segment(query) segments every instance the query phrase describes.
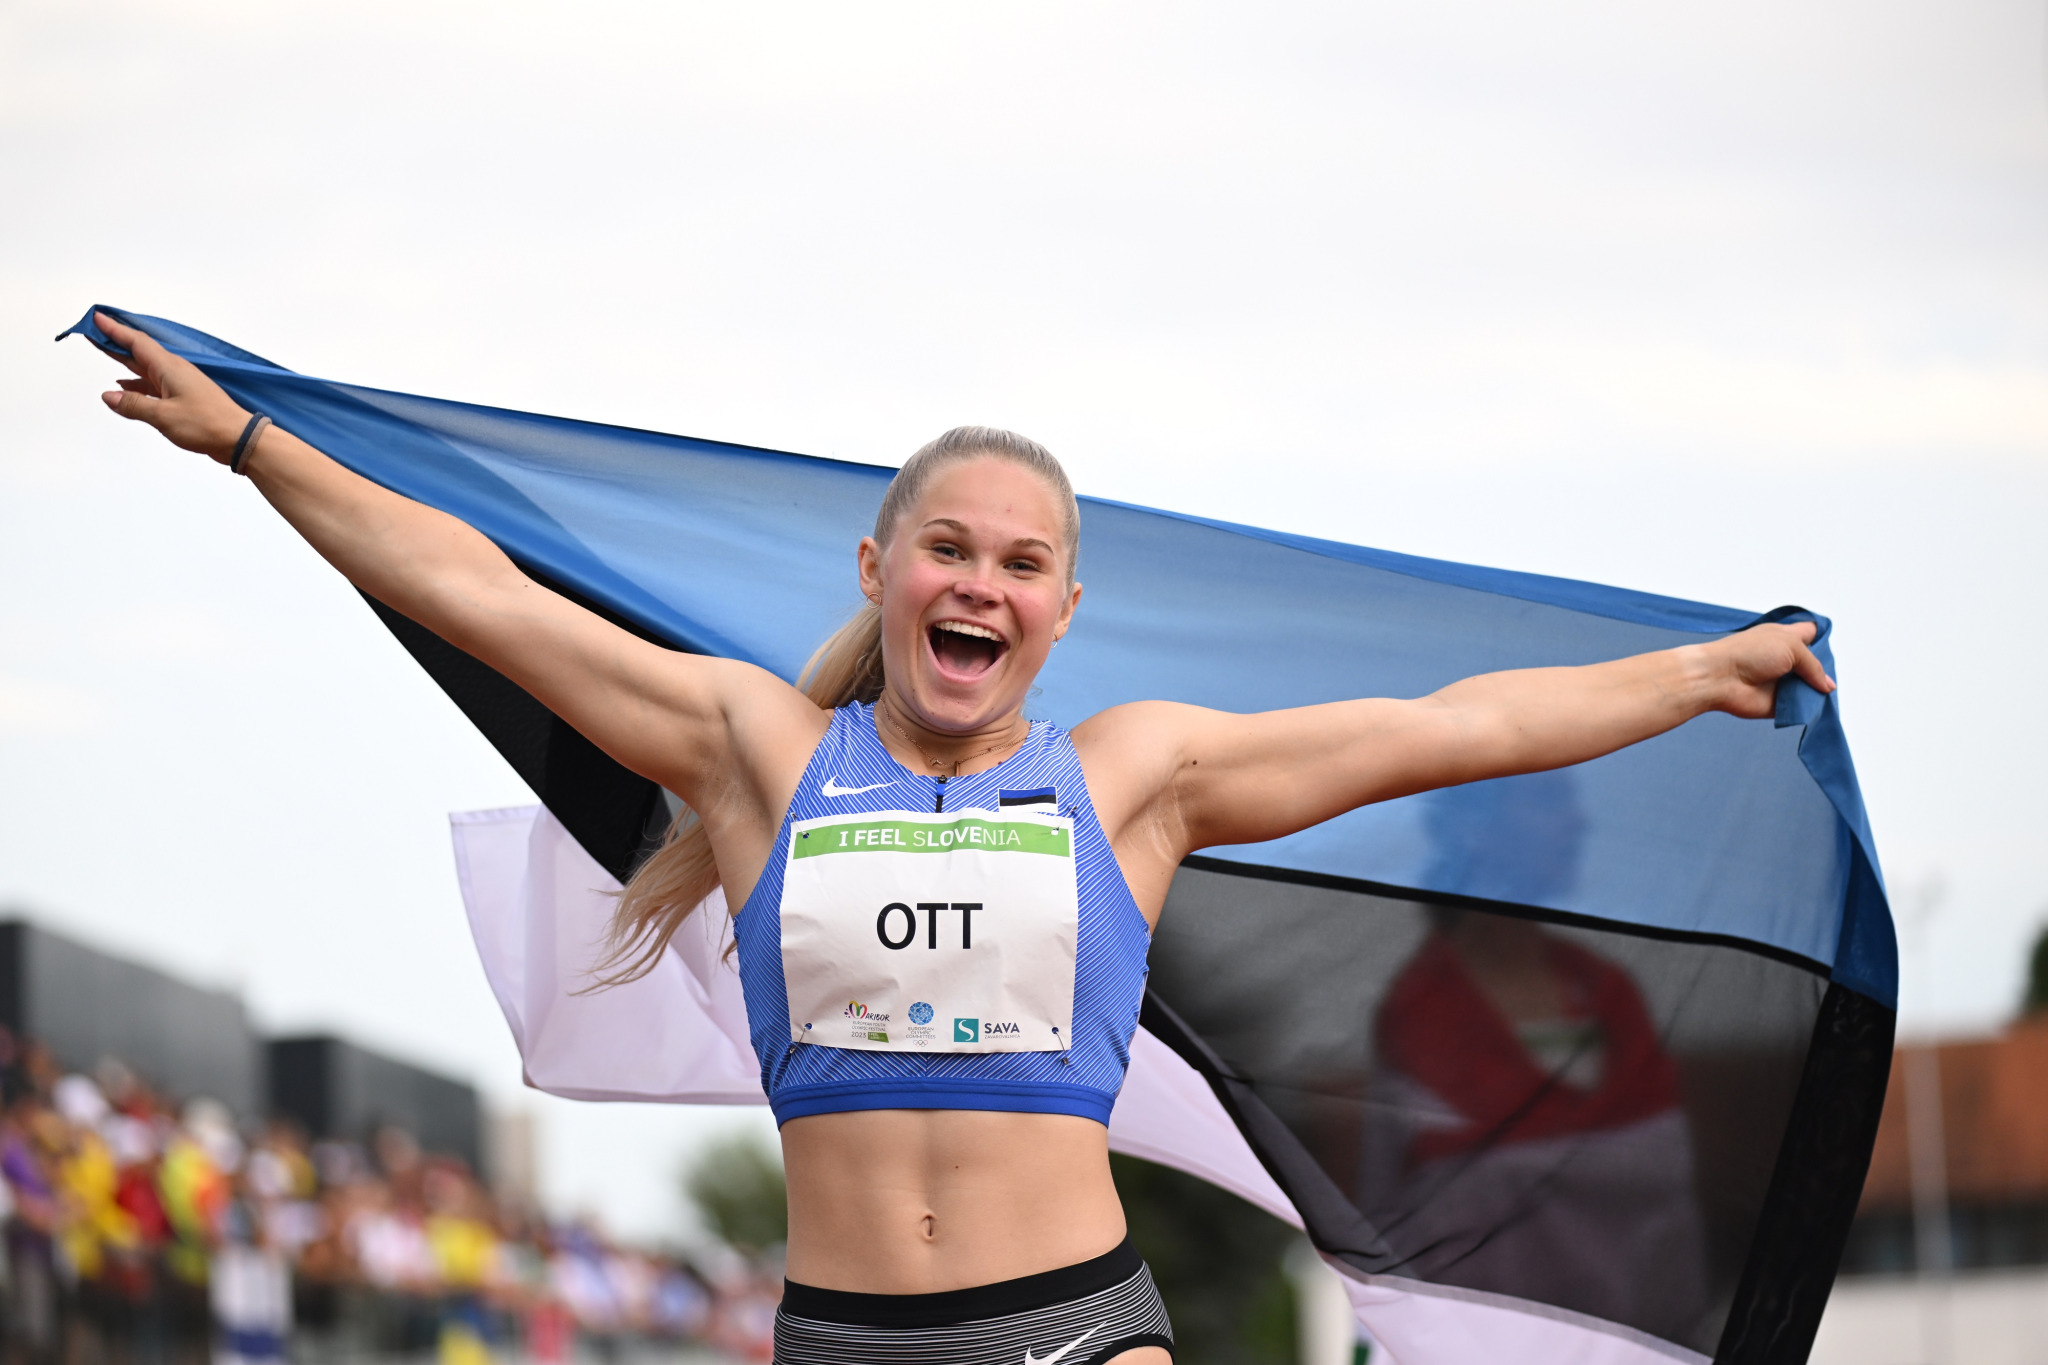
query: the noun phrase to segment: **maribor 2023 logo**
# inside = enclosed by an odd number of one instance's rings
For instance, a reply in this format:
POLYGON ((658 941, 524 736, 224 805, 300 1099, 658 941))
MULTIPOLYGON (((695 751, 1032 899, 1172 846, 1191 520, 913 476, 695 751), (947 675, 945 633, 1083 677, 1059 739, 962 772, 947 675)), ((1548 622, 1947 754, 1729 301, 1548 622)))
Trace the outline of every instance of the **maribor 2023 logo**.
POLYGON ((871 1010, 863 1002, 849 1001, 844 1013, 853 1023, 852 1036, 855 1041, 886 1043, 890 1041, 888 1029, 890 1017, 887 1013, 871 1010))

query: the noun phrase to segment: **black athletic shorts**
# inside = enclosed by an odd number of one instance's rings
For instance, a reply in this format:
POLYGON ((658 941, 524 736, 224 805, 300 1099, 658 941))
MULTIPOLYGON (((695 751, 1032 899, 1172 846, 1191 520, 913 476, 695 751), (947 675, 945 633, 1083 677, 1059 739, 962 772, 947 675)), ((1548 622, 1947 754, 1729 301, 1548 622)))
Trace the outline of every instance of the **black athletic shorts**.
POLYGON ((879 1295, 828 1290, 787 1282, 775 1325, 774 1365, 1099 1365, 1122 1352, 1150 1345, 1172 1350, 1173 1338, 1166 1311, 1143 1261, 1127 1241, 1110 1252, 1086 1262, 1030 1276, 966 1289, 919 1295, 879 1295))

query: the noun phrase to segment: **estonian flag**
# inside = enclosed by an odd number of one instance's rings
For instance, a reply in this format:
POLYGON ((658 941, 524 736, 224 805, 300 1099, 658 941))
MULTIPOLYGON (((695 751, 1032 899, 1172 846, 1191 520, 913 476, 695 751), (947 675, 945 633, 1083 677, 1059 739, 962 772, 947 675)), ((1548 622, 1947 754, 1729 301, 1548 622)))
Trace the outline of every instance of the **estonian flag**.
MULTIPOLYGON (((1592 764, 1386 802, 1267 845, 1213 849, 1183 865, 1162 918, 1131 1076, 1111 1126, 1114 1146, 1199 1173, 1298 1222, 1342 1275, 1363 1322, 1403 1365, 1587 1361, 1798 1362, 1810 1347, 1858 1198, 1888 1074, 1896 983, 1894 932, 1835 699, 1786 679, 1773 728, 1713 715, 1592 764)), ((891 470, 416 397, 303 377, 180 325, 106 308, 198 364, 237 398, 376 482, 462 517, 534 576, 640 634, 674 648, 749 660, 788 678, 855 605, 844 556, 869 526, 891 470)), ((1083 498, 1085 609, 1043 677, 1034 712, 1068 723, 1136 697, 1251 711, 1365 695, 1416 696, 1484 670, 1611 659, 1809 613, 1739 611, 1559 579, 1438 562, 1083 498)), ((457 817, 457 852, 478 945, 536 1086, 577 1097, 761 1102, 734 975, 718 959, 722 914, 700 914, 651 977, 610 993, 574 997, 606 900, 668 822, 663 793, 617 765, 502 676, 381 607, 381 617, 541 797, 546 809, 457 817), (605 1047, 626 1028, 646 1046, 605 1047)), ((112 351, 88 316, 72 329, 112 351)), ((1056 794, 1010 792, 1026 811, 1056 794)), ((1825 619, 1815 649, 1832 670, 1825 619)))

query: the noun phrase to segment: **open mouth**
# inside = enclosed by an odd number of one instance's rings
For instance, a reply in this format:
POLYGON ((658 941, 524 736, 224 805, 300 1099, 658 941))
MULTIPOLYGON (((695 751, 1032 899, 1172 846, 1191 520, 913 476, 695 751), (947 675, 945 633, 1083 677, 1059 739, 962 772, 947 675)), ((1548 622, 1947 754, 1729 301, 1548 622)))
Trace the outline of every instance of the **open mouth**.
POLYGON ((980 676, 992 668, 1007 650, 1008 645, 997 632, 987 627, 963 621, 948 620, 935 623, 927 629, 929 646, 943 673, 969 679, 980 676))

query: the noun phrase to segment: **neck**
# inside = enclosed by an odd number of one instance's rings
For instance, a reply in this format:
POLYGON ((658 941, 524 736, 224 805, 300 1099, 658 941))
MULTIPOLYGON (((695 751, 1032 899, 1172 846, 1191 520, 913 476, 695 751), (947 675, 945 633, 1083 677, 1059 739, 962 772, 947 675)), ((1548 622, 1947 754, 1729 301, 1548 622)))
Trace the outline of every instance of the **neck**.
POLYGON ((939 731, 923 723, 885 691, 876 706, 879 721, 878 730, 886 748, 912 771, 948 776, 981 771, 1008 758, 1029 734, 1029 723, 1019 710, 968 732, 939 731))

